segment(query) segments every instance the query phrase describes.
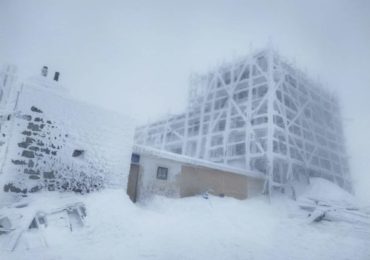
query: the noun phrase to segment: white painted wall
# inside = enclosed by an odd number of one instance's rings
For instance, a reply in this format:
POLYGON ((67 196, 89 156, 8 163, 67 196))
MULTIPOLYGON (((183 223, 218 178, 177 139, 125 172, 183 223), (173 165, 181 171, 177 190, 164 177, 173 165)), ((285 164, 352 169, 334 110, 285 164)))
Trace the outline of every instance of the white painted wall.
POLYGON ((141 155, 140 160, 140 170, 138 184, 138 190, 137 195, 138 201, 146 200, 155 194, 162 195, 170 197, 179 197, 179 187, 176 182, 176 178, 181 172, 181 163, 153 156, 147 155, 141 155), (157 179, 157 167, 164 167, 168 168, 168 176, 167 180, 157 179))
MULTIPOLYGON (((140 166, 138 183, 137 188, 137 201, 144 201, 154 195, 162 195, 167 197, 178 198, 180 197, 180 186, 184 184, 179 182, 182 180, 178 178, 181 173, 184 163, 179 161, 168 159, 151 154, 140 154, 140 166), (157 171, 158 167, 164 167, 168 168, 168 179, 166 180, 156 179, 157 171)), ((260 195, 263 189, 264 179, 246 176, 247 180, 246 188, 248 198, 260 195)), ((219 175, 219 178, 227 178, 227 177, 219 175)), ((230 173, 231 178, 234 173, 230 173)))

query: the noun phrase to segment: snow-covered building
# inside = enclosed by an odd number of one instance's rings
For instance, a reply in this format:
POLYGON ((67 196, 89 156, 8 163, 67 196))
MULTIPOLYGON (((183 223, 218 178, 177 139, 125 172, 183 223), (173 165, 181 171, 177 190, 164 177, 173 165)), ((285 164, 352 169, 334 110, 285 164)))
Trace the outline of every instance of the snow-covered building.
POLYGON ((49 76, 47 67, 43 68, 41 75, 28 80, 22 80, 17 75, 15 67, 6 65, 0 74, 0 186, 1 200, 12 200, 20 196, 41 190, 70 190, 80 192, 87 192, 104 187, 125 187, 129 169, 134 130, 132 119, 74 100, 60 83, 58 71, 49 76))
POLYGON ((134 145, 127 188, 127 192, 133 202, 142 201, 155 194, 175 198, 179 198, 193 196, 208 193, 218 196, 222 196, 233 197, 239 199, 245 199, 261 194, 263 190, 264 178, 263 174, 256 172, 246 172, 241 169, 229 166, 169 152, 145 146, 134 145))
POLYGON ((331 181, 346 189, 351 191, 351 183, 339 105, 336 96, 332 94, 281 57, 277 52, 267 48, 218 67, 206 74, 193 77, 190 86, 188 105, 184 113, 165 117, 161 120, 136 128, 135 144, 149 146, 162 150, 236 167, 248 173, 252 172, 265 174, 265 191, 284 188, 296 181, 305 183, 309 181, 309 177, 322 177, 331 181))

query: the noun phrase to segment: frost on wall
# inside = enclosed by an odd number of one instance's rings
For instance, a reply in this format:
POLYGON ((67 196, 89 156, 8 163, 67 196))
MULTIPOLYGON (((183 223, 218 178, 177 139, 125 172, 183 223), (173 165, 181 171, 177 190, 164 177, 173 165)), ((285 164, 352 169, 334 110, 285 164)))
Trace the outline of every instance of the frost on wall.
POLYGON ((104 169, 95 169, 92 162, 84 161, 77 161, 80 159, 69 159, 66 155, 63 159, 58 157, 58 152, 63 149, 68 141, 69 134, 61 129, 61 124, 47 119, 41 110, 34 106, 31 106, 28 114, 16 114, 14 119, 21 133, 17 147, 17 153, 10 158, 11 162, 14 166, 12 171, 16 172, 18 176, 16 181, 10 182, 4 186, 4 191, 8 191, 25 193, 30 192, 35 192, 44 188, 51 191, 55 190, 59 190, 81 192, 88 192, 99 189, 104 187, 104 169))
POLYGON ((158 121, 136 128, 135 141, 138 145, 147 146, 170 152, 184 155, 238 168, 248 172, 263 173, 267 179, 266 192, 278 191, 287 186, 308 185, 309 178, 322 177, 349 191, 353 190, 346 149, 339 103, 336 96, 295 67, 291 65, 271 47, 217 67, 207 73, 193 77, 190 83, 188 108, 184 113, 168 116, 158 121))
POLYGON ((42 87, 27 85, 20 90, 15 111, 3 118, 2 126, 0 135, 6 135, 0 141, 7 147, 2 164, 3 191, 21 194, 36 192, 40 190, 50 190, 73 191, 83 193, 98 190, 104 187, 124 187, 127 178, 132 145, 133 129, 132 123, 126 118, 73 100, 60 93, 42 87))

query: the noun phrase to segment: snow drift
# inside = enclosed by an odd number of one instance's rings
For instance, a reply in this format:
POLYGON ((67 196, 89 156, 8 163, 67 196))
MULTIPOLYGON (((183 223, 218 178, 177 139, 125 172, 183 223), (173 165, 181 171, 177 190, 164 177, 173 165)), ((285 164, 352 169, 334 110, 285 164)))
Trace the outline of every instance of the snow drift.
MULTIPOLYGON (((210 197, 204 200, 201 196, 182 199, 171 199, 159 197, 138 205, 132 204, 123 190, 104 190, 99 192, 82 196, 74 194, 51 192, 46 197, 44 193, 33 195, 30 208, 36 209, 48 205, 81 201, 86 205, 87 210, 86 227, 74 232, 61 232, 56 229, 39 231, 48 243, 47 247, 32 247, 20 249, 13 252, 0 252, 0 259, 199 259, 370 259, 370 245, 369 226, 358 229, 353 224, 345 222, 322 222, 315 224, 307 224, 307 213, 299 208, 296 202, 283 198, 273 198, 271 205, 264 196, 242 201, 230 198, 210 197)), ((331 190, 332 188, 321 180, 313 181, 307 195, 316 190, 331 190)))

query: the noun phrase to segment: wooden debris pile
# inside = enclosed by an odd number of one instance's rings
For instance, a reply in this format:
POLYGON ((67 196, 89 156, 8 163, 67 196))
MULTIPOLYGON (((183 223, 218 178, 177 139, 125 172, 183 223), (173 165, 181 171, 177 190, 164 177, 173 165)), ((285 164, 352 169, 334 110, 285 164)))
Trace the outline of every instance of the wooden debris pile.
POLYGON ((367 208, 362 208, 347 202, 343 201, 344 202, 326 200, 308 197, 298 200, 299 206, 302 209, 309 212, 308 217, 310 223, 314 222, 327 221, 340 221, 363 226, 370 226, 370 213, 367 208))

